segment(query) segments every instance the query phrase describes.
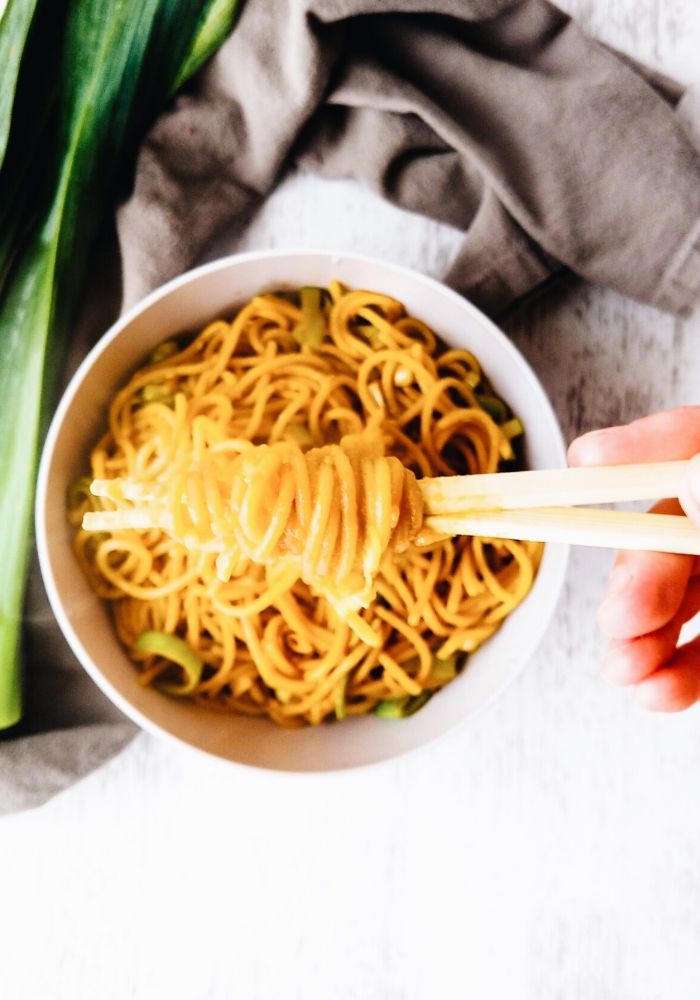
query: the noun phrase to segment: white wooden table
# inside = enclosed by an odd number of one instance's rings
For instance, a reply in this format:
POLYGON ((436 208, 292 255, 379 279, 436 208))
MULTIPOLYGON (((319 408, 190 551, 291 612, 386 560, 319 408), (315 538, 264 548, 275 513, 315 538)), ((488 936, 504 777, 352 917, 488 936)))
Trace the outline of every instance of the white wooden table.
MULTIPOLYGON (((567 586, 555 623, 529 668, 491 709, 436 746, 384 766, 341 777, 300 780, 241 772, 141 736, 114 762, 36 812, 8 818, 0 827, 0 996, 9 1000, 239 999, 244 1000, 438 1000, 547 1000, 696 1000, 700 995, 700 708, 674 718, 647 715, 596 677, 600 647, 593 616, 611 555, 583 550, 574 553, 567 586)), ((698 402, 700 385, 700 313, 683 323, 599 289, 575 287, 553 293, 510 323, 509 333, 540 374, 568 435, 679 403, 698 402)), ((350 185, 295 178, 273 197, 245 238, 243 246, 358 248, 441 276, 458 246, 458 233, 397 211, 350 185)), ((570 0, 565 5, 598 36, 669 72, 691 87, 680 112, 700 136, 700 7, 695 0, 570 0)))

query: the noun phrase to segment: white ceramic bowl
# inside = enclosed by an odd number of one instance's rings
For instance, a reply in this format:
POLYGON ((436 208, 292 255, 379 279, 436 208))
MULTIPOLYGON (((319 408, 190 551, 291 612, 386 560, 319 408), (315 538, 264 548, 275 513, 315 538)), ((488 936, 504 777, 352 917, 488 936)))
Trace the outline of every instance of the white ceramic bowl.
POLYGON ((252 252, 215 261, 177 278, 149 296, 116 323, 89 354, 70 383, 58 407, 45 444, 39 474, 36 513, 37 541, 42 572, 53 611, 70 646, 92 678, 122 711, 146 729, 230 761, 263 768, 301 772, 340 770, 381 761, 429 742, 473 714, 512 681, 533 654, 552 616, 565 575, 567 549, 548 545, 532 592, 490 640, 470 658, 467 669, 413 717, 399 721, 368 716, 299 731, 282 730, 268 720, 224 715, 164 696, 153 688, 143 688, 115 635, 107 610, 90 589, 74 557, 65 508, 66 487, 86 470, 87 456, 104 423, 107 404, 116 389, 156 344, 175 334, 197 330, 215 317, 227 315, 257 292, 283 286, 326 285, 334 277, 350 286, 382 291, 400 299, 411 313, 428 323, 448 344, 469 348, 476 354, 495 388, 521 418, 526 428, 528 466, 533 468, 561 466, 565 458, 560 428, 541 386, 521 355, 498 329, 472 305, 436 281, 402 267, 358 255, 302 252, 252 252))

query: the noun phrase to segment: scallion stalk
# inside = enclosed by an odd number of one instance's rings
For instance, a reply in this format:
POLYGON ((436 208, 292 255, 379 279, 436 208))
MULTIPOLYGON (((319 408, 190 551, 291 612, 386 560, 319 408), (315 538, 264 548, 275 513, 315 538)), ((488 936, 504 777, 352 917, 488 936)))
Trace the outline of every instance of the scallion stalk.
POLYGON ((318 347, 323 341, 327 332, 327 324, 323 306, 323 294, 322 289, 310 286, 300 288, 301 317, 293 332, 295 338, 301 346, 318 347))
POLYGON ((158 681, 156 686, 165 693, 177 696, 185 696, 191 693, 196 687, 201 677, 203 669, 203 662, 197 654, 185 641, 178 637, 160 630, 150 630, 140 634, 135 644, 136 651, 154 655, 176 665, 182 670, 184 677, 182 683, 175 683, 164 681, 158 681))
POLYGON ((386 699, 378 703, 373 710, 375 715, 385 718, 405 718, 414 714, 422 708, 429 700, 432 697, 433 691, 424 691, 417 695, 391 699, 386 699))

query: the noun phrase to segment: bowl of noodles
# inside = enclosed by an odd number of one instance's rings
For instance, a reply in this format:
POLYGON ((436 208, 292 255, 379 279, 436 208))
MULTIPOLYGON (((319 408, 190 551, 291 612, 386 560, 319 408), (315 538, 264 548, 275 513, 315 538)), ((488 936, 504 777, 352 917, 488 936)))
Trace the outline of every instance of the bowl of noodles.
POLYGON ((527 542, 446 535, 431 527, 425 492, 442 477, 563 465, 565 449, 556 419, 536 376, 506 337, 470 303, 429 277, 361 255, 300 252, 252 252, 209 263, 172 281, 122 317, 86 357, 59 404, 44 447, 38 483, 36 523, 40 565, 53 612, 76 657, 111 700, 142 727, 225 760, 279 771, 333 771, 383 761, 433 740, 491 701, 531 659, 554 611, 566 569, 567 549, 527 542))

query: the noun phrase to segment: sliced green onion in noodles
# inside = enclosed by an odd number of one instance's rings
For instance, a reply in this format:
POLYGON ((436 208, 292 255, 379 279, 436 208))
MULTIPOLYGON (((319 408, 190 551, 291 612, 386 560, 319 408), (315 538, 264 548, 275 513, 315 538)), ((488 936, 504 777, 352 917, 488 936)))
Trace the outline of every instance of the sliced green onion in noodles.
POLYGON ((488 413, 496 423, 502 424, 507 419, 507 410, 503 401, 494 396, 477 394, 475 398, 481 409, 488 413))
POLYGON ((384 718, 405 718, 413 714, 422 708, 432 696, 433 691, 425 691, 418 695, 380 701, 374 708, 374 714, 384 718))
POLYGON ((524 434, 524 428, 522 422, 517 418, 513 418, 502 425, 502 431, 510 440, 524 434))
POLYGON ((346 673, 338 683, 335 689, 334 700, 334 706, 336 718, 340 721, 346 717, 346 693, 348 680, 348 676, 346 673))
POLYGON ((322 289, 317 287, 305 286, 300 289, 301 309, 302 315, 293 332, 295 338, 301 346, 318 347, 326 336, 327 326, 322 300, 322 289))
POLYGON ((178 637, 159 630, 151 630, 143 633, 139 636, 135 644, 135 649, 140 652, 156 655, 175 664, 181 668, 185 680, 180 684, 165 682, 158 682, 156 686, 162 691, 173 695, 182 696, 188 695, 195 689, 202 675, 203 663, 201 659, 186 642, 178 637))
POLYGON ((430 674, 430 680, 441 685, 447 683, 455 678, 457 674, 457 654, 454 653, 445 659, 439 659, 436 655, 433 659, 430 674))

